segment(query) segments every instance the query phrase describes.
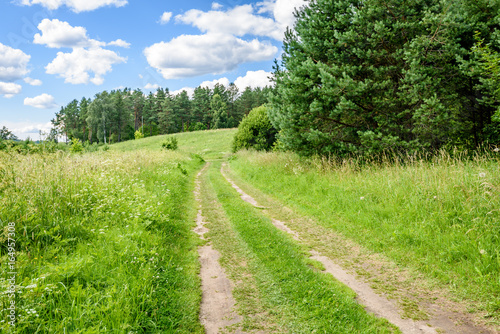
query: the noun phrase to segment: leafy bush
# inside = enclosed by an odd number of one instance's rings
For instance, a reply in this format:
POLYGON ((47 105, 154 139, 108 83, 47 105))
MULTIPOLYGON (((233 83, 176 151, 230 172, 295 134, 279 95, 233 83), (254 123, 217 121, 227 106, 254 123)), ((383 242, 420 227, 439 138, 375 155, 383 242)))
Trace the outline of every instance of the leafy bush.
POLYGON ((144 138, 144 134, 140 131, 139 130, 135 132, 134 136, 136 140, 144 138))
POLYGON ((78 153, 83 152, 84 148, 84 147, 81 141, 77 138, 73 138, 71 142, 70 152, 74 153, 78 153))
POLYGON ((276 130, 271 123, 267 114, 267 106, 260 106, 262 107, 255 108, 243 119, 239 126, 233 142, 233 151, 235 152, 241 149, 253 148, 257 150, 265 150, 267 151, 271 149, 276 140, 277 131, 276 130))
POLYGON ((194 131, 198 131, 207 130, 207 126, 204 124, 200 122, 198 122, 192 126, 192 130, 194 131))
POLYGON ((172 136, 173 137, 167 137, 165 141, 162 144, 162 148, 168 150, 177 150, 178 146, 178 143, 177 138, 172 136))

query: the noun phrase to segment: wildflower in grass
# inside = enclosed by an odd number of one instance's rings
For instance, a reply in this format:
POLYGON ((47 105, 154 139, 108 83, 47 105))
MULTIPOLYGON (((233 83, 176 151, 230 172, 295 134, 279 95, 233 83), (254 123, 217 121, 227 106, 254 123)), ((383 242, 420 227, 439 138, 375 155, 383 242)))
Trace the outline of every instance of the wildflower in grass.
POLYGON ((485 255, 486 253, 487 252, 483 249, 482 249, 479 251, 481 255, 485 255))
POLYGON ((479 177, 482 178, 486 177, 486 173, 479 173, 479 177))
POLYGON ((360 197, 360 200, 364 200, 366 198, 364 197, 360 197))
POLYGON ((497 152, 499 152, 500 150, 500 148, 496 148, 492 151, 497 152))

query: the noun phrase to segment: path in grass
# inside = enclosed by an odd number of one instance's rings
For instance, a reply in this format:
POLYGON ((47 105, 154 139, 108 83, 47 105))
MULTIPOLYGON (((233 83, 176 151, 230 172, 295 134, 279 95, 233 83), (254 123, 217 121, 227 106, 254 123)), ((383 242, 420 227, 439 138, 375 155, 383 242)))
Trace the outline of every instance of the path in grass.
MULTIPOLYGON (((206 334, 217 334, 224 328, 238 323, 240 320, 238 316, 233 310, 235 305, 235 301, 232 295, 232 285, 224 270, 219 263, 220 253, 216 250, 208 243, 199 248, 200 263, 201 265, 200 271, 202 294, 202 298, 200 310, 200 321, 205 328, 206 334)), ((196 201, 199 205, 197 217, 197 224, 195 231, 202 240, 207 240, 204 235, 209 231, 205 224, 202 213, 200 193, 201 191, 200 177, 211 164, 207 164, 198 174, 195 182, 196 186, 194 193, 196 201)))
MULTIPOLYGON (((427 311, 431 316, 425 321, 422 320, 418 321, 402 317, 401 312, 396 302, 388 299, 384 296, 378 294, 372 289, 368 283, 362 281, 342 268, 328 257, 313 249, 309 251, 312 259, 320 262, 323 266, 324 271, 332 275, 339 281, 346 285, 356 293, 358 301, 365 306, 365 309, 379 317, 387 319, 404 333, 491 333, 487 329, 472 325, 471 321, 466 315, 455 312, 451 312, 436 303, 427 306, 427 311)), ((267 215, 269 215, 268 208, 262 206, 251 196, 246 193, 227 176, 224 170, 228 168, 224 164, 220 171, 225 178, 239 194, 242 200, 261 210, 267 215)), ((302 242, 300 234, 292 229, 285 223, 271 217, 272 222, 275 227, 289 234, 297 242, 302 242)), ((306 241, 304 245, 311 247, 306 241)))

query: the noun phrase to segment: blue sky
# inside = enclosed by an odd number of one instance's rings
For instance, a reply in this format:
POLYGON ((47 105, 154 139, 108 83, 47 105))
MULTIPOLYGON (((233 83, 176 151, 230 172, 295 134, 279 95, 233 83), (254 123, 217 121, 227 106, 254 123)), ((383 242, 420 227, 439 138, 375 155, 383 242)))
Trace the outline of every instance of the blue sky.
POLYGON ((141 89, 146 93, 159 87, 169 88, 172 93, 184 89, 189 91, 200 85, 212 86, 217 82, 228 84, 233 81, 242 89, 247 86, 265 86, 275 58, 280 57, 283 35, 286 28, 294 23, 293 8, 305 4, 304 0, 266 0, 254 1, 232 0, 210 1, 194 0, 174 1, 162 0, 2 0, 0 6, 0 127, 6 126, 20 138, 39 139, 38 131, 50 129, 50 121, 58 110, 75 98, 90 97, 101 91, 127 87, 141 89))

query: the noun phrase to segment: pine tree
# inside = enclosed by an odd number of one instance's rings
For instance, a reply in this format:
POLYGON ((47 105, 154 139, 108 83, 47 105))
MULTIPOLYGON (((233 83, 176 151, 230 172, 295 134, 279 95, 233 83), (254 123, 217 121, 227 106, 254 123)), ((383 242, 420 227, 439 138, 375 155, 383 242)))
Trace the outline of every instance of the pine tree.
POLYGON ((212 120, 212 116, 210 113, 210 89, 207 87, 200 87, 195 88, 192 103, 192 112, 191 116, 192 120, 195 124, 198 123, 204 123, 209 129, 212 120))
POLYGON ((270 117, 274 125, 281 130, 280 139, 286 146, 303 154, 345 154, 351 152, 374 153, 389 149, 404 150, 436 149, 446 144, 458 143, 465 137, 477 137, 487 123, 492 123, 486 108, 480 107, 476 82, 465 73, 460 59, 469 59, 471 45, 466 41, 472 37, 470 29, 481 19, 478 15, 464 15, 463 5, 465 1, 448 1, 426 0, 422 1, 380 0, 353 1, 343 0, 313 0, 297 14, 296 27, 285 34, 283 62, 275 71, 276 90, 273 95, 270 117), (481 124, 471 118, 482 114, 483 120, 481 124), (470 121, 477 125, 470 128, 470 121))
POLYGON ((212 122, 212 128, 215 129, 225 128, 227 124, 227 107, 226 103, 222 101, 220 94, 216 94, 212 97, 211 102, 211 108, 213 117, 212 122))

